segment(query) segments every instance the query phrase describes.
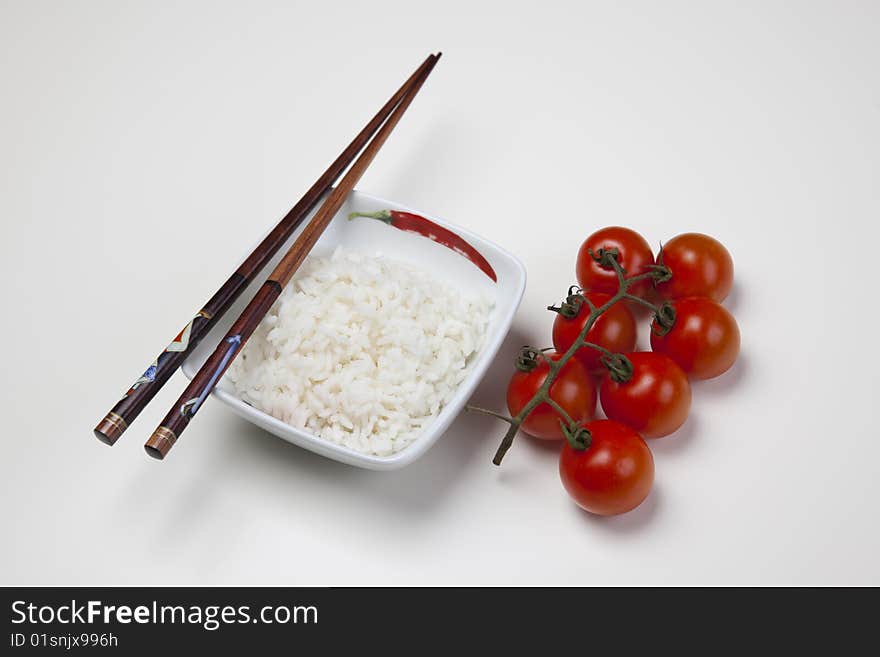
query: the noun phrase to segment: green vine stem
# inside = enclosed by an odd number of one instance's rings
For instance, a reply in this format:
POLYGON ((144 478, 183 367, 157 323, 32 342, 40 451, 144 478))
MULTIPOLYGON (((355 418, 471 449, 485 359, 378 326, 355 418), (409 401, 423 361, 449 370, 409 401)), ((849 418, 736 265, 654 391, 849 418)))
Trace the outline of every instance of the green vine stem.
POLYGON ((560 421, 562 422, 564 427, 568 427, 570 428, 575 427, 577 423, 573 420, 564 408, 553 399, 548 397, 547 402, 561 417, 560 421))
POLYGON ((623 299, 636 303, 645 307, 655 312, 657 309, 655 305, 649 301, 637 296, 627 293, 623 295, 623 299))
MULTIPOLYGON (((574 343, 557 359, 545 359, 549 366, 549 371, 544 381, 535 394, 516 416, 512 417, 470 405, 466 406, 467 410, 485 413, 505 421, 510 425, 501 442, 493 459, 494 465, 500 465, 505 455, 511 446, 525 418, 542 403, 547 403, 559 414, 564 434, 572 445, 584 449, 589 446, 589 434, 582 429, 555 400, 551 399, 549 392, 560 371, 579 349, 586 347, 596 349, 603 352, 603 360, 616 364, 619 372, 625 372, 628 360, 621 355, 612 353, 603 347, 586 341, 586 337, 597 319, 614 305, 625 298, 651 307, 656 312, 660 312, 654 305, 629 293, 630 287, 636 282, 647 279, 656 280, 663 275, 663 271, 657 269, 627 278, 626 273, 617 260, 617 249, 601 250, 591 255, 604 266, 615 271, 618 281, 618 290, 607 302, 598 307, 587 300, 590 313, 580 333, 574 343)), ((525 346, 522 351, 520 358, 526 353, 537 355, 538 351, 525 346)))

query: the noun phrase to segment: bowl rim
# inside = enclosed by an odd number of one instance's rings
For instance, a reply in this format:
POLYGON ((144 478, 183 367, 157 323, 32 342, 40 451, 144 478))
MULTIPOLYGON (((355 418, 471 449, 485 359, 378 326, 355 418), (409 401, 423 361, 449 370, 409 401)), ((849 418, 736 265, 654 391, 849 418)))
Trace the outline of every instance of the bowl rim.
MULTIPOLYGON (((354 466, 374 470, 395 470, 410 464, 425 454, 446 431, 460 413, 464 405, 482 379, 509 331, 525 290, 527 275, 525 266, 516 256, 494 242, 443 218, 355 189, 346 200, 359 198, 397 210, 423 216, 457 233, 478 247, 488 247, 493 256, 505 259, 513 265, 516 274, 513 292, 513 302, 498 319, 496 332, 487 335, 477 361, 456 390, 452 399, 429 425, 406 448, 387 456, 368 454, 328 441, 305 430, 294 427, 249 404, 237 396, 218 387, 211 393, 238 415, 283 440, 331 459, 354 466), (455 411, 440 419, 444 409, 457 406, 455 411), (292 436, 298 438, 300 442, 292 441, 292 436)), ((193 353, 183 363, 182 369, 187 379, 192 379, 196 372, 193 353)))

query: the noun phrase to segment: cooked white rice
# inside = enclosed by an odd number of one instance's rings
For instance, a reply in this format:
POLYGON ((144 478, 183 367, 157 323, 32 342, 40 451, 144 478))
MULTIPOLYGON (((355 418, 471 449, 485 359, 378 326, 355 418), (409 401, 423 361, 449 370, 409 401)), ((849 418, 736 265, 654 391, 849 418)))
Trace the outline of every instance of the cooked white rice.
POLYGON ((329 257, 310 257, 283 292, 227 373, 242 399, 293 426, 304 429, 327 440, 368 454, 389 455, 407 447, 451 398, 483 341, 491 303, 478 295, 468 296, 408 264, 338 249, 329 257))

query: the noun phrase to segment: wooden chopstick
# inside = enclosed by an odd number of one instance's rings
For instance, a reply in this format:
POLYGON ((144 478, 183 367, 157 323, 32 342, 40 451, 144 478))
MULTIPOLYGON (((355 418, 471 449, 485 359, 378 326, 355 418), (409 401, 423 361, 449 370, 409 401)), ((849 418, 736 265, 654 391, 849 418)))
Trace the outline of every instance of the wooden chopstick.
POLYGON ((163 459, 174 445, 233 360, 253 333, 263 318, 306 257, 389 136, 412 101, 440 56, 439 52, 403 97, 399 104, 337 186, 329 195, 308 225, 299 236, 193 379, 184 392, 145 444, 146 452, 157 459, 163 459))
POLYGON ((207 302, 198 313, 163 351, 94 429, 95 437, 109 445, 113 445, 199 343, 277 252, 328 191, 335 180, 340 176, 400 102, 403 97, 433 64, 437 57, 431 54, 369 122, 296 204, 260 243, 242 264, 207 302))

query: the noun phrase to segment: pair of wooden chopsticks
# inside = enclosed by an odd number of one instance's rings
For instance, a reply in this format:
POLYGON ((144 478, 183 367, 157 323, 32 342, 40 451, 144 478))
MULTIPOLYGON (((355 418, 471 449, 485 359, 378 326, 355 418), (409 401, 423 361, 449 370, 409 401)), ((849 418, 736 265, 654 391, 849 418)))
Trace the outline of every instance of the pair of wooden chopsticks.
POLYGON ((112 446, 169 378, 314 208, 360 151, 364 150, 332 192, 219 344, 145 445, 147 453, 159 459, 164 458, 265 315, 305 258, 397 124, 441 56, 431 54, 380 110, 306 193, 150 366, 95 428, 96 438, 112 446))

